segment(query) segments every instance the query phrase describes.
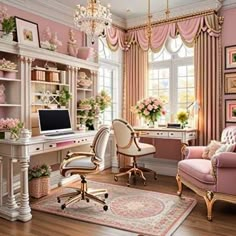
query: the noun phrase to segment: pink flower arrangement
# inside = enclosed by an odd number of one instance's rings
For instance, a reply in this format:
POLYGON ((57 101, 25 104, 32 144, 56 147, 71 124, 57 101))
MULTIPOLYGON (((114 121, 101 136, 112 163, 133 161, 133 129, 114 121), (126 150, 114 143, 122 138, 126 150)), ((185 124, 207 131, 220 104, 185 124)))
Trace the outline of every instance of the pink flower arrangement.
POLYGON ((18 119, 9 118, 5 119, 1 118, 0 121, 0 130, 9 130, 13 136, 13 137, 18 138, 20 130, 23 128, 23 123, 18 119))
POLYGON ((135 113, 139 115, 144 118, 146 118, 144 119, 153 123, 158 120, 159 117, 166 114, 166 110, 165 112, 163 101, 161 101, 161 99, 153 97, 151 97, 138 101, 136 105, 135 106, 131 108, 131 112, 135 113))

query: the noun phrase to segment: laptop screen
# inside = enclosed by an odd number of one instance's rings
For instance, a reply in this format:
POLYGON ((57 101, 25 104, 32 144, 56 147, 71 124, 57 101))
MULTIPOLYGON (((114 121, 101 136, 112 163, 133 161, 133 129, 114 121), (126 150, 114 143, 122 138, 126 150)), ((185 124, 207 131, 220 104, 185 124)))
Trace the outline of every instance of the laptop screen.
POLYGON ((38 111, 39 119, 39 123, 40 133, 43 134, 50 133, 63 132, 70 131, 72 130, 71 125, 70 119, 69 110, 65 109, 39 109, 38 111))

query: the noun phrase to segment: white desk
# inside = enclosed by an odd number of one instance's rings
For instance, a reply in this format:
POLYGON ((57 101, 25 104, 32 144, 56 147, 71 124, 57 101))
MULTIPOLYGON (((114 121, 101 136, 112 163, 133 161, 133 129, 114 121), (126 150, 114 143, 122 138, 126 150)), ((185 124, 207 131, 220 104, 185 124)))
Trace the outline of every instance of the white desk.
POLYGON ((196 139, 197 135, 197 130, 192 128, 179 129, 167 128, 157 128, 139 127, 134 127, 135 131, 138 131, 140 135, 140 137, 154 138, 165 139, 176 139, 181 141, 181 143, 186 145, 190 141, 196 139))
POLYGON ((78 132, 65 138, 57 139, 46 139, 42 136, 33 137, 26 141, 20 139, 16 141, 8 140, 0 140, 0 155, 3 159, 7 158, 7 167, 2 166, 2 161, 0 158, 0 217, 13 221, 18 220, 25 222, 30 220, 32 218, 31 209, 29 203, 28 180, 28 169, 31 156, 39 154, 44 153, 52 152, 74 147, 88 143, 91 143, 95 135, 96 131, 89 131, 85 132, 78 132), (16 199, 14 194, 13 183, 13 164, 18 161, 20 165, 20 187, 21 189, 19 205, 16 203, 16 199), (8 193, 6 201, 3 201, 2 191, 3 179, 3 171, 7 171, 7 191, 8 193))

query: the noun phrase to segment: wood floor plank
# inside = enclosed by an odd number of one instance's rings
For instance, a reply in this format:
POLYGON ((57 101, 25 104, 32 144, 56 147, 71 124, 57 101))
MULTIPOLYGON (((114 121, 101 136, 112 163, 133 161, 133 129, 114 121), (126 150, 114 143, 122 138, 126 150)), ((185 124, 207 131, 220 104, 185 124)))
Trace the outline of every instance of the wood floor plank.
MULTIPOLYGON (((137 234, 100 225, 80 221, 37 211, 32 211, 33 218, 31 221, 24 223, 18 221, 12 222, 0 218, 0 236, 60 236, 136 236, 137 234)), ((173 235, 178 236, 231 236, 236 235, 236 205, 229 203, 219 201, 215 203, 213 211, 213 221, 211 222, 207 221, 206 216, 206 207, 203 199, 184 186, 183 195, 196 198, 198 202, 194 209, 173 235)), ((159 176, 157 181, 153 180, 153 175, 147 175, 147 186, 143 186, 142 181, 138 181, 134 188, 161 192, 163 193, 176 194, 177 188, 176 182, 174 177, 163 176, 159 176)), ((118 182, 114 182, 113 175, 109 169, 99 174, 88 176, 88 179, 108 183, 125 186, 127 180, 125 176, 120 178, 118 182)))

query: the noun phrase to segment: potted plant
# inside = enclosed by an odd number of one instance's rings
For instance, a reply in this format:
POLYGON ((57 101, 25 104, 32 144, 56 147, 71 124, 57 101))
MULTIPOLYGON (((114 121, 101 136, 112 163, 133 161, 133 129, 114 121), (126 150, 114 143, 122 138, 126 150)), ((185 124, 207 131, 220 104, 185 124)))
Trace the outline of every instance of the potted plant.
POLYGON ((2 37, 3 38, 10 40, 13 40, 13 32, 15 31, 16 27, 16 25, 14 17, 12 16, 9 17, 7 13, 7 9, 6 7, 2 7, 1 9, 0 7, 0 20, 2 27, 3 34, 2 37))
POLYGON ((43 165, 38 165, 31 168, 30 167, 28 172, 29 186, 29 193, 31 197, 38 198, 45 196, 49 193, 50 189, 50 178, 51 170, 50 166, 46 164, 41 164, 43 165))
POLYGON ((63 87, 61 91, 60 92, 59 97, 59 101, 60 107, 65 107, 69 104, 68 103, 72 96, 71 95, 69 92, 69 90, 64 87, 63 87))
POLYGON ((177 119, 180 123, 181 124, 181 128, 185 128, 188 123, 189 115, 187 111, 182 110, 178 112, 177 115, 177 119))
POLYGON ((155 123, 161 116, 166 114, 166 111, 164 107, 164 103, 160 98, 156 97, 148 97, 137 102, 137 104, 131 108, 131 111, 136 114, 137 114, 141 117, 142 117, 148 122, 149 128, 154 128, 155 124, 155 123))
POLYGON ((0 138, 3 139, 15 139, 15 140, 19 139, 20 132, 21 130, 24 126, 24 124, 18 119, 10 118, 6 118, 8 119, 1 118, 0 121, 0 134, 1 132, 0 138))

